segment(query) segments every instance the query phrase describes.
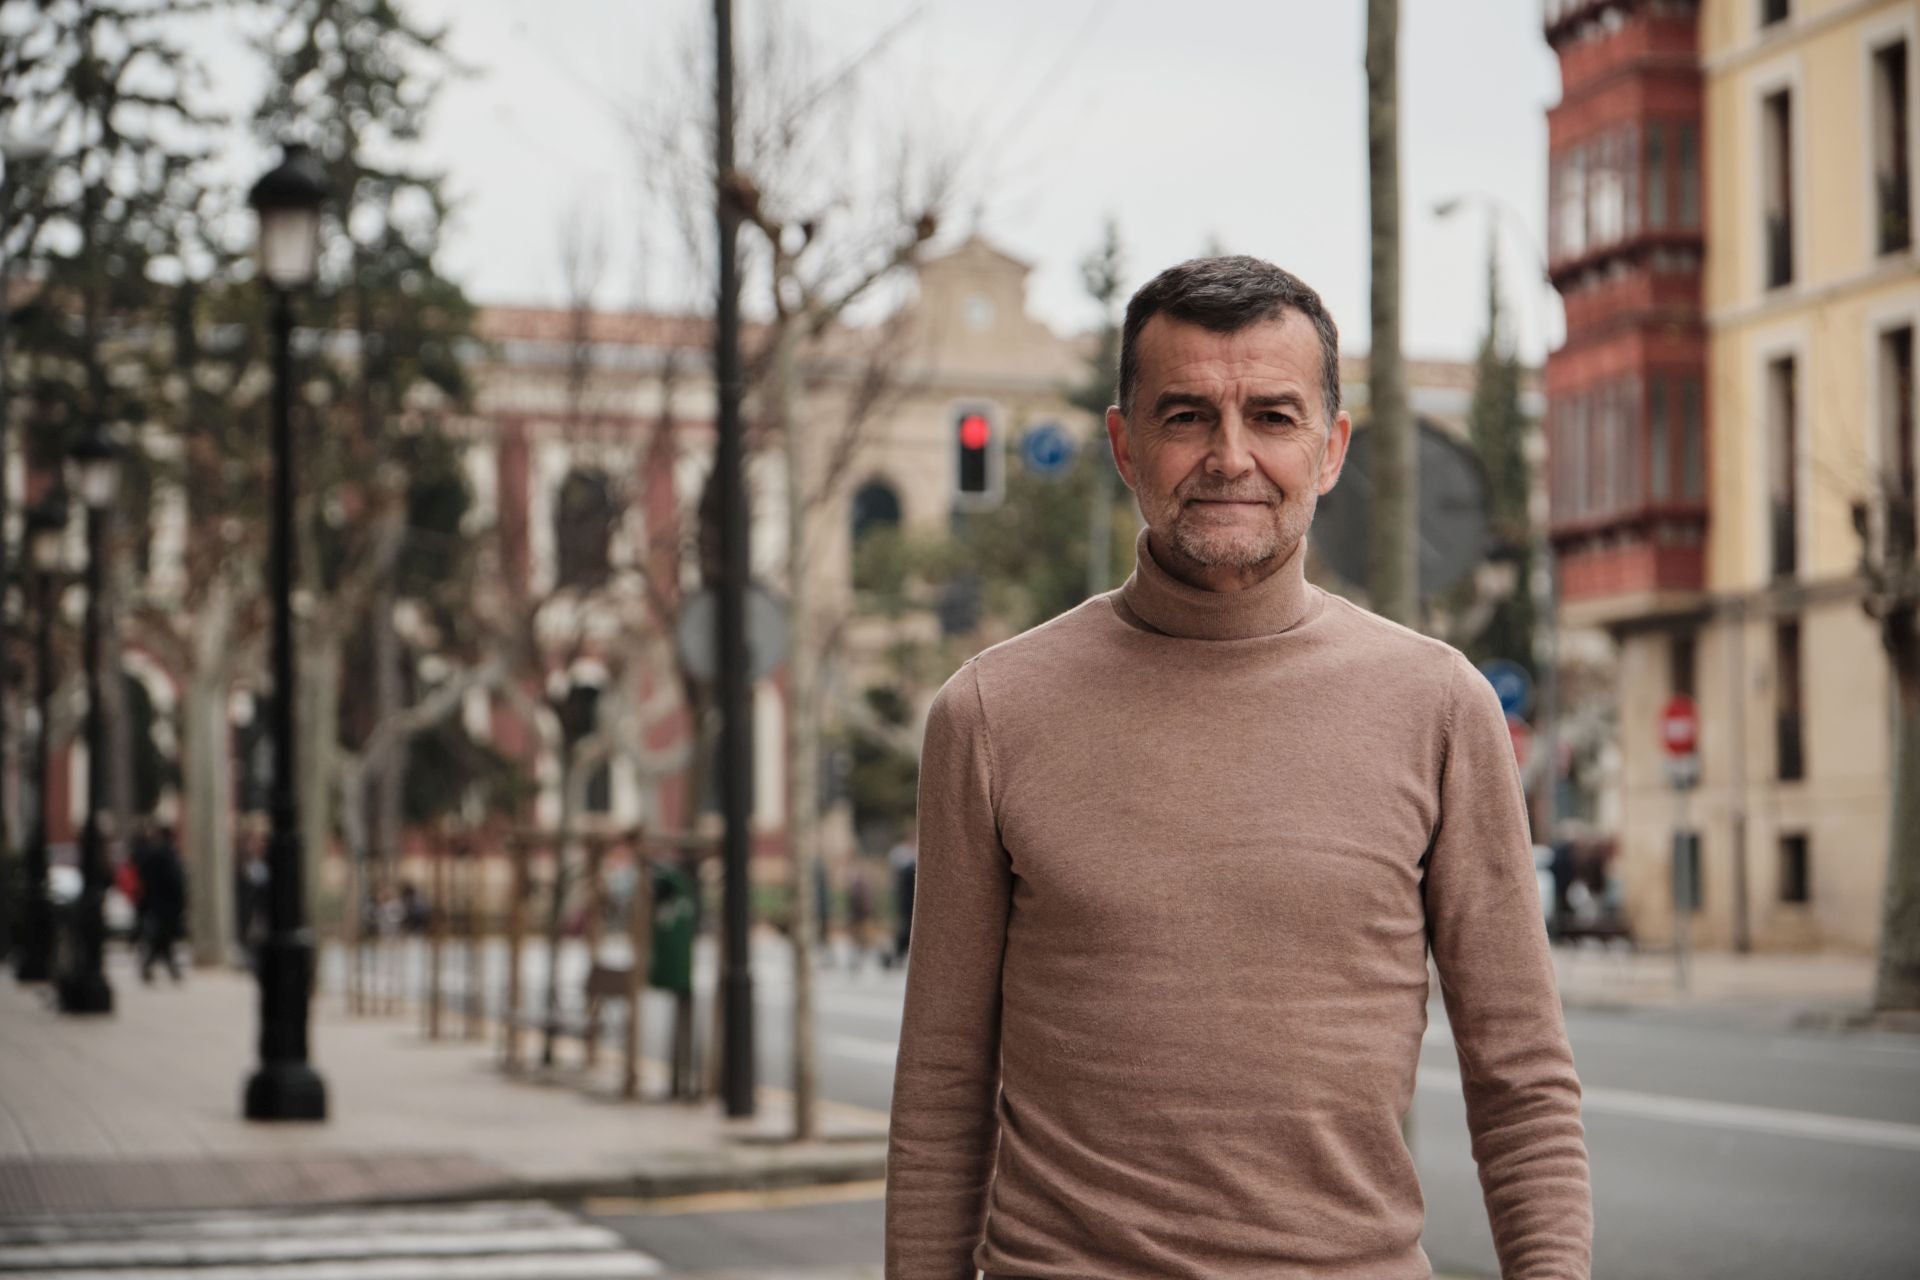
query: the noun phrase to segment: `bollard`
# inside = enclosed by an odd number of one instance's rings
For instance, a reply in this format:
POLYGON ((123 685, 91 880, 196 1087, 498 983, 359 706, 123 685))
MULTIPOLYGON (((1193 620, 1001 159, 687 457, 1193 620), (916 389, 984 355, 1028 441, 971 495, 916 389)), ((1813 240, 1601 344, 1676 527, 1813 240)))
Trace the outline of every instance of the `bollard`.
POLYGON ((511 862, 510 894, 506 922, 506 944, 507 968, 502 1019, 504 1043, 504 1067, 511 1072, 520 1068, 520 1013, 522 936, 525 922, 524 901, 530 885, 528 839, 519 832, 508 837, 508 849, 511 862))
POLYGON ((430 879, 427 998, 427 1038, 437 1042, 441 1033, 443 954, 446 930, 447 900, 447 838, 444 832, 437 832, 431 839, 429 847, 430 879))
POLYGON ((642 1016, 651 952, 651 932, 652 902, 650 865, 647 859, 644 828, 636 828, 631 841, 630 852, 634 873, 628 913, 628 929, 632 957, 628 972, 628 995, 621 1096, 636 1100, 639 1092, 639 1072, 642 1049, 642 1016))
MULTIPOLYGON (((587 902, 583 934, 587 954, 589 974, 598 963, 603 935, 603 918, 605 906, 603 872, 607 841, 601 834, 587 836, 586 851, 587 902)), ((590 999, 586 1005, 584 1035, 584 1064, 590 1070, 597 1065, 599 1033, 599 1001, 590 999)))
POLYGON ((484 998, 484 981, 479 920, 480 886, 480 865, 471 836, 462 836, 454 851, 460 865, 461 913, 459 917, 466 967, 463 1038, 470 1041, 481 1039, 484 998))

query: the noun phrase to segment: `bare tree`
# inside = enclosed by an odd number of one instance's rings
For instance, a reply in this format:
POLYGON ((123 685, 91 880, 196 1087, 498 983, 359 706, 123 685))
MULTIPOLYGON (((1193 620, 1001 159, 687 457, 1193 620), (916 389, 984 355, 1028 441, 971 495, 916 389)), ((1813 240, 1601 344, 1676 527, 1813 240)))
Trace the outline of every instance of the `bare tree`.
MULTIPOLYGON (((898 325, 849 326, 849 311, 880 300, 924 255, 949 199, 949 165, 935 152, 880 121, 862 96, 864 75, 885 52, 897 25, 845 62, 824 67, 803 30, 775 3, 761 9, 740 65, 736 170, 715 175, 709 144, 711 87, 700 71, 686 72, 630 120, 642 171, 667 212, 703 207, 718 185, 757 234, 749 242, 747 309, 761 318, 749 362, 750 447, 763 456, 778 448, 785 476, 785 529, 789 623, 786 816, 791 890, 788 929, 794 952, 794 1137, 803 1140, 816 1134, 817 1069, 813 1038, 811 943, 815 930, 813 891, 819 857, 820 754, 826 725, 824 655, 847 620, 845 602, 820 599, 813 570, 827 522, 839 507, 861 451, 885 418, 905 344, 898 325)), ((710 255, 705 226, 682 222, 696 262, 710 255)), ((705 59, 688 57, 679 66, 704 69, 705 59)))
POLYGON ((1873 1006, 1880 1011, 1920 1011, 1920 557, 1916 557, 1914 476, 1888 469, 1882 478, 1878 529, 1866 503, 1854 503, 1853 520, 1862 541, 1861 571, 1867 588, 1863 606, 1879 628, 1892 683, 1890 783, 1887 866, 1873 1006))

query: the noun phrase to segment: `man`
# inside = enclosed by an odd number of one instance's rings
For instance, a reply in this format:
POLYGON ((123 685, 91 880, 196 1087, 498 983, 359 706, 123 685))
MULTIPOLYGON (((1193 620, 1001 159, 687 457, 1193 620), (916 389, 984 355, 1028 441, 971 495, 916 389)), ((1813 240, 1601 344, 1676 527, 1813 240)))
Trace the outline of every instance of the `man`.
POLYGON ((1426 1280, 1422 1196, 1399 1125, 1411 1101, 1427 1009, 1430 948, 1449 1012, 1487 1208, 1505 1278, 1588 1277, 1592 1218, 1578 1090, 1544 935, 1519 778, 1494 692, 1456 650, 1368 613, 1304 581, 1304 541, 1318 498, 1338 480, 1352 425, 1339 406, 1337 332, 1316 293, 1283 270, 1242 256, 1192 261, 1164 272, 1130 300, 1123 335, 1118 404, 1105 421, 1114 458, 1144 517, 1134 573, 1122 587, 973 658, 941 689, 929 714, 919 787, 920 881, 890 1134, 886 1242, 888 1277, 1213 1277, 1426 1280))
POLYGON ((187 903, 187 886, 183 864, 171 826, 162 826, 157 833, 142 834, 132 858, 141 889, 137 915, 141 979, 150 984, 155 963, 163 963, 176 984, 184 978, 173 950, 184 933, 184 920, 187 903))

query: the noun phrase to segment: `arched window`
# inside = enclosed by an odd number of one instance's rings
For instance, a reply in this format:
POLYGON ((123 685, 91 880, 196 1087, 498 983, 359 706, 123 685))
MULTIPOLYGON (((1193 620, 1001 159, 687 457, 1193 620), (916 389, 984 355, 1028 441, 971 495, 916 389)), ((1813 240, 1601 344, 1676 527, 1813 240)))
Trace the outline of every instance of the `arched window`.
POLYGON ((898 530, 902 519, 900 498, 894 488, 883 480, 875 479, 867 482, 853 494, 851 511, 854 586, 858 589, 870 589, 878 585, 878 580, 889 575, 874 553, 878 547, 868 547, 868 554, 862 554, 863 544, 877 534, 890 534, 898 530))
POLYGON ((596 471, 577 470, 569 473, 560 488, 555 506, 554 524, 557 586, 589 589, 604 584, 610 572, 609 549, 618 514, 611 483, 605 475, 596 471))

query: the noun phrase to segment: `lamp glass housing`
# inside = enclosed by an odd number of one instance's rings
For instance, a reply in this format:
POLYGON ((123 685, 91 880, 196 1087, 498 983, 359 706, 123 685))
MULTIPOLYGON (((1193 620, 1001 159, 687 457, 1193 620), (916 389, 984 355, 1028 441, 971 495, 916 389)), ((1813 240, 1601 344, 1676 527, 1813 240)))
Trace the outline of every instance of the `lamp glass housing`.
POLYGON ((85 456, 68 458, 69 486, 89 509, 100 510, 112 504, 117 495, 119 487, 119 469, 117 461, 110 451, 90 452, 85 456))
POLYGON ((281 207, 260 209, 258 250, 260 270, 270 284, 281 289, 301 288, 310 284, 315 277, 320 249, 321 216, 318 208, 281 207))
POLYGON ((64 525, 49 525, 32 528, 29 538, 29 554, 35 569, 43 573, 53 573, 63 568, 65 533, 64 525))
POLYGON ((283 290, 296 290, 310 285, 321 260, 321 211, 317 209, 261 209, 259 216, 259 272, 274 286, 283 290))

